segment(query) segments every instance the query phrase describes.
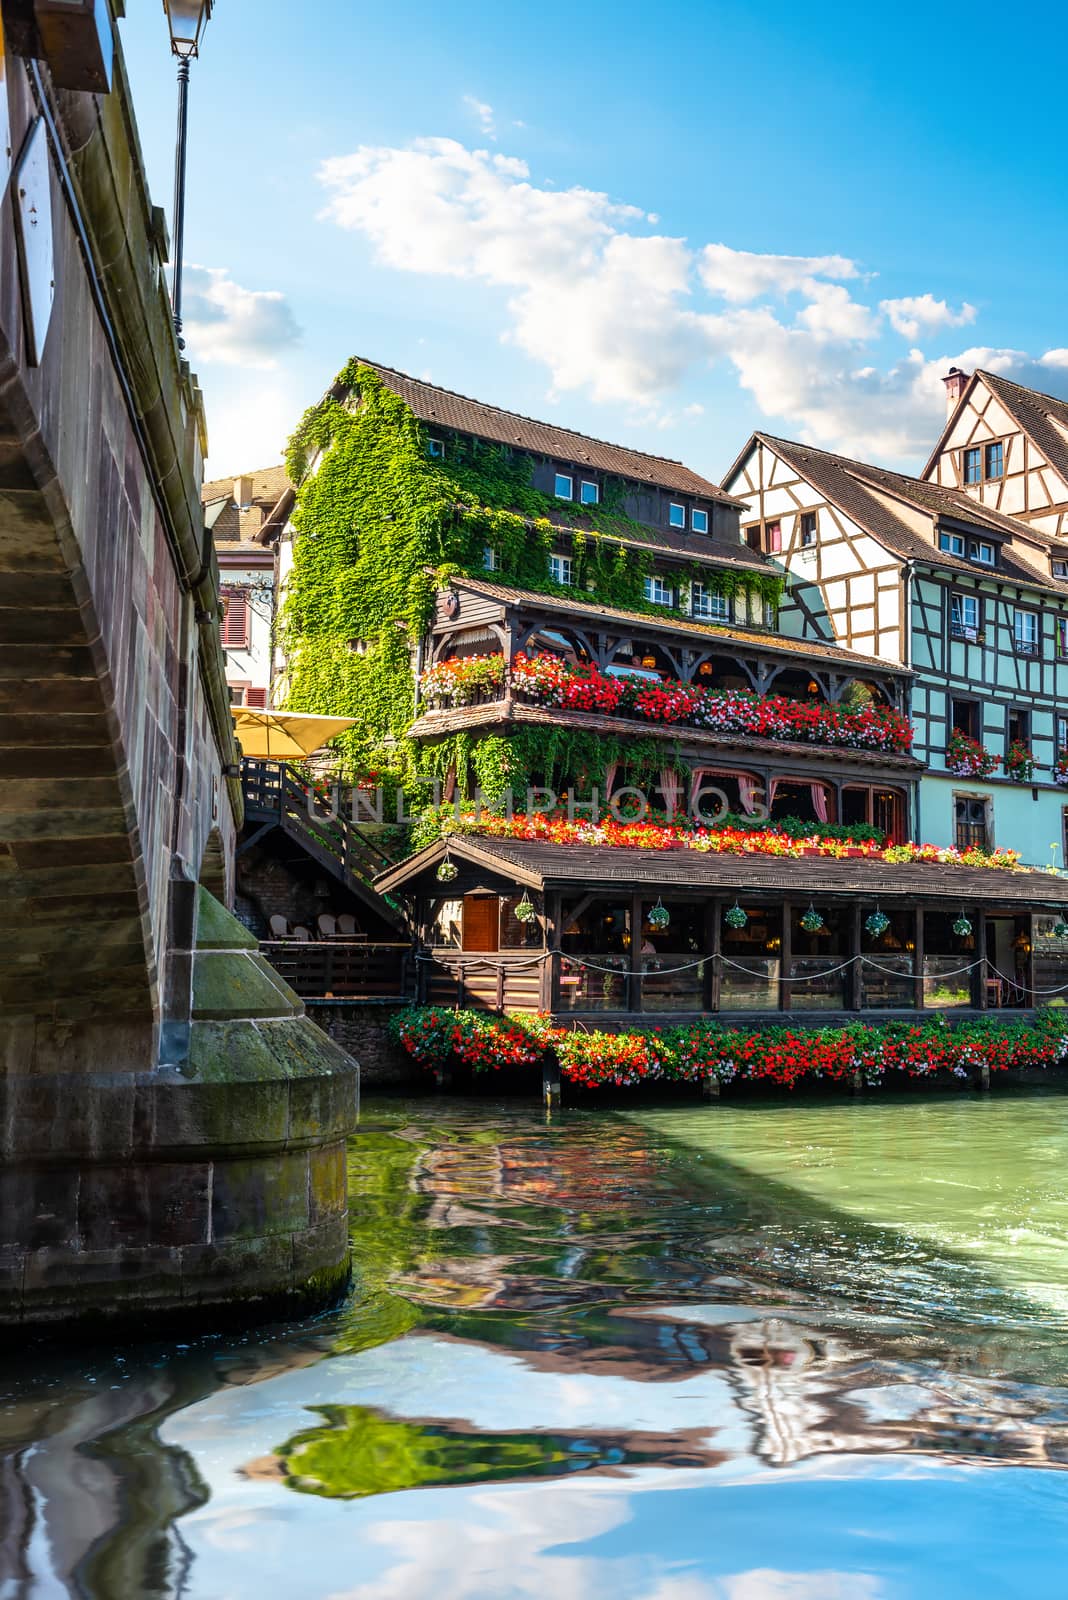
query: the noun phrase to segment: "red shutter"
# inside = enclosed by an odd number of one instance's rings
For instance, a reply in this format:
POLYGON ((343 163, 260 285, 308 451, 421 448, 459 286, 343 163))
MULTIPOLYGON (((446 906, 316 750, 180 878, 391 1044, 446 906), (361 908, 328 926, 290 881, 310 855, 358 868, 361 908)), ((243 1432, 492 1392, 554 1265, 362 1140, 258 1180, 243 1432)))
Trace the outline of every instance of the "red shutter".
POLYGON ((267 689, 250 686, 246 693, 245 705, 250 708, 266 709, 267 699, 267 689))
POLYGON ((227 602, 225 615, 222 625, 222 644, 225 649, 247 649, 249 645, 249 615, 246 595, 237 589, 224 593, 224 598, 227 602))
POLYGON ((776 521, 768 524, 767 533, 768 539, 767 546, 769 553, 777 553, 782 551, 781 523, 776 521))

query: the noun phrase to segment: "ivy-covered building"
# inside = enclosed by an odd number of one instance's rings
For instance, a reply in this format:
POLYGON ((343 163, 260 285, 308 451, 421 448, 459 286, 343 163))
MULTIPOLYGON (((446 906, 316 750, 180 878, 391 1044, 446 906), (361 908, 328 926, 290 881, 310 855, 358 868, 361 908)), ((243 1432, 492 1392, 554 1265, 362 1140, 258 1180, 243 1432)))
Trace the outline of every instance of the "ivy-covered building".
POLYGON ((602 806, 624 788, 638 788, 653 808, 675 814, 699 799, 742 820, 764 816, 880 830, 895 841, 909 834, 917 769, 905 728, 909 673, 900 666, 839 644, 786 638, 779 625, 782 573, 765 552, 748 548, 740 536, 743 502, 685 466, 502 410, 368 362, 353 360, 296 432, 287 466, 299 489, 290 532, 281 552, 281 639, 285 678, 275 698, 297 709, 327 709, 359 719, 347 751, 352 776, 391 766, 409 786, 416 774, 439 779, 445 799, 480 792, 491 804, 533 785, 564 800, 597 795, 602 806))

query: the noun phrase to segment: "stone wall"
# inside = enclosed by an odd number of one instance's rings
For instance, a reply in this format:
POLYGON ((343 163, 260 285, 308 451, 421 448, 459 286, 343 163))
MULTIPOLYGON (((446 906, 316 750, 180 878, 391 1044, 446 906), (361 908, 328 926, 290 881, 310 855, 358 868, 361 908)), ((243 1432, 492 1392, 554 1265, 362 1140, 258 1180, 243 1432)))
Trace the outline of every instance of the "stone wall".
POLYGON ((390 1002, 329 1000, 307 1002, 308 1015, 336 1044, 360 1061, 361 1089, 428 1087, 431 1080, 388 1035, 389 1019, 406 1008, 404 1004, 390 1002))

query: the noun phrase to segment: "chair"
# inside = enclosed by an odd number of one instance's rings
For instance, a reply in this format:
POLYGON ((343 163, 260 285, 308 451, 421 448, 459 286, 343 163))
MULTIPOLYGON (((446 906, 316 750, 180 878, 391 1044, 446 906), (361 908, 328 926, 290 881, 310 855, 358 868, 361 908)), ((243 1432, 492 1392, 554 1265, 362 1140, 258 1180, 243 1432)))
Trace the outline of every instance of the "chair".
POLYGON ((272 940, 283 940, 287 938, 289 933, 289 926, 286 918, 279 914, 274 914, 269 919, 269 927, 272 940))
POLYGON ((332 914, 320 913, 317 919, 317 925, 320 936, 324 939, 329 939, 335 937, 337 932, 337 920, 332 914))
POLYGON ((349 938, 357 937, 357 927, 355 917, 347 912, 338 916, 336 920, 336 929, 338 936, 349 938))
POLYGON ((310 930, 302 925, 297 925, 292 928, 291 933, 292 938, 299 942, 312 942, 312 936, 310 930))

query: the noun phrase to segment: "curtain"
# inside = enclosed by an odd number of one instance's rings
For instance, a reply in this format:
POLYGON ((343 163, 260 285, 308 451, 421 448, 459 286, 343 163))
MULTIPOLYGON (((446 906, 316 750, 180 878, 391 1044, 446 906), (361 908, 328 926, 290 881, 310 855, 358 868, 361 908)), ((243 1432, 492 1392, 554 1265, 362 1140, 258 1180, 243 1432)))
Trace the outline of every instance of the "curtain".
POLYGON ((827 788, 821 783, 812 781, 811 790, 813 806, 817 819, 821 822, 825 823, 829 821, 827 788))
POLYGON ((740 796, 740 801, 743 812, 748 815, 752 815, 756 809, 755 792, 759 786, 751 775, 742 773, 738 777, 740 796))
POLYGON ((677 772, 673 769, 665 768, 660 771, 660 787, 664 797, 666 810, 670 819, 677 811, 681 788, 681 780, 677 772))
POLYGON ((604 804, 607 805, 611 792, 612 785, 618 770, 619 764, 617 760, 606 764, 604 774, 604 790, 602 798, 604 804))
POLYGON ((756 795, 761 786, 752 774, 739 772, 734 769, 721 769, 710 767, 694 767, 691 776, 691 806, 699 791, 701 784, 706 779, 729 778, 738 781, 741 809, 745 814, 751 815, 755 812, 757 804, 756 795))

